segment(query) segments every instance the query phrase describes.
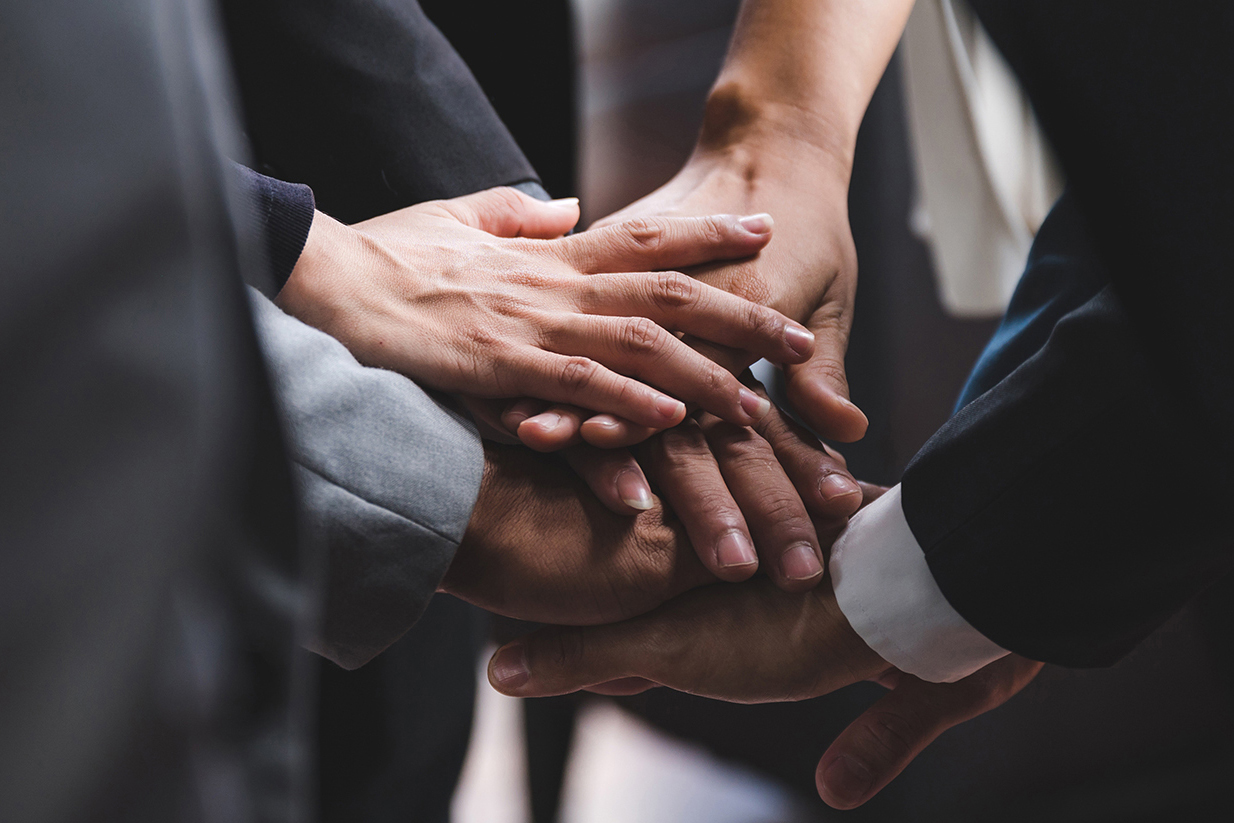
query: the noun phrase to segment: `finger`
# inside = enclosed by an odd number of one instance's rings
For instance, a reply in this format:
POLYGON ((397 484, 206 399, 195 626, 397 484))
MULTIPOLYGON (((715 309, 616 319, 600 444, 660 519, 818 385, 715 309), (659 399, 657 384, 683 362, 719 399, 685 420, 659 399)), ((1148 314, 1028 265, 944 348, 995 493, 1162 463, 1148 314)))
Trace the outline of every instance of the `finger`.
MULTIPOLYGON (((754 423, 754 430, 769 443, 779 464, 798 492, 802 501, 812 516, 827 521, 843 521, 858 510, 863 500, 861 487, 848 471, 844 458, 828 448, 809 431, 774 406, 770 412, 754 423)), ((762 396, 767 397, 765 389, 750 377, 746 383, 762 396)))
POLYGON ((591 412, 574 406, 554 405, 523 420, 518 426, 517 433, 521 443, 539 452, 554 452, 583 442, 580 431, 583 421, 590 416, 591 412))
POLYGON ((901 678, 901 684, 868 709, 833 742, 821 759, 816 774, 818 790, 823 800, 836 809, 851 809, 866 802, 898 775, 918 754, 944 731, 958 724, 997 707, 1016 694, 1036 676, 1042 664, 1009 654, 967 678, 951 684, 930 683, 906 676, 901 678))
POLYGON ((629 696, 642 693, 659 685, 647 679, 638 677, 628 677, 588 687, 586 691, 596 694, 615 697, 620 696, 629 696))
POLYGON ((712 585, 688 591, 644 615, 620 622, 583 628, 548 627, 500 648, 489 663, 489 681, 500 692, 516 696, 543 696, 568 693, 635 677, 684 692, 739 702, 798 700, 822 694, 877 674, 888 666, 854 634, 836 604, 828 586, 803 594, 780 592, 768 579, 760 578, 736 585, 712 585))
POLYGON ((858 407, 851 402, 844 364, 851 321, 850 310, 851 300, 826 303, 813 314, 808 324, 815 337, 814 353, 807 362, 785 367, 788 396, 793 408, 822 436, 842 442, 853 442, 863 437, 868 427, 868 420, 858 407))
POLYGON ((809 329, 774 310, 706 284, 679 272, 665 271, 653 273, 623 273, 594 275, 578 282, 584 290, 580 308, 591 314, 630 317, 645 317, 668 329, 684 333, 778 363, 801 363, 811 356, 814 349, 814 335, 809 329))
POLYGON ((721 260, 728 260, 751 256, 763 248, 771 239, 772 223, 770 215, 760 214, 742 217, 734 215, 715 215, 703 217, 670 217, 637 218, 617 224, 582 232, 561 241, 562 251, 578 270, 591 273, 652 270, 678 268, 721 260))
POLYGON ((501 406, 494 401, 466 396, 460 396, 460 400, 476 425, 481 436, 485 439, 510 445, 518 443, 517 437, 503 423, 501 406))
POLYGON ((512 435, 517 437, 518 427, 522 422, 545 411, 550 408, 550 404, 531 398, 522 398, 506 406, 500 417, 502 427, 512 435))
POLYGON ((598 448, 607 449, 626 447, 638 444, 655 434, 658 430, 636 425, 626 420, 612 415, 600 414, 591 417, 583 421, 580 433, 584 441, 598 448))
POLYGON ((578 355, 568 356, 535 349, 527 352, 526 358, 520 361, 522 374, 513 377, 514 393, 582 407, 593 411, 617 414, 637 424, 655 428, 665 428, 677 425, 684 418, 686 410, 682 402, 638 381, 616 373, 592 359, 578 355))
POLYGON ((758 555, 743 513, 731 493, 701 429, 695 421, 688 422, 663 433, 643 448, 644 462, 657 486, 673 511, 682 522, 704 566, 722 580, 734 582, 746 579, 758 569, 758 555))
POLYGON ((650 486, 641 468, 631 454, 623 449, 604 450, 584 445, 568 448, 564 453, 566 461, 591 489, 598 499, 613 512, 624 515, 634 515, 652 508, 655 503, 650 486))
POLYGON ((787 591, 803 591, 816 585, 823 577, 824 561, 816 532, 800 496, 776 460, 770 445, 750 428, 738 427, 709 416, 702 416, 700 423, 723 477, 747 524, 765 571, 779 587, 787 591))
POLYGON ((722 580, 733 582, 748 579, 758 568, 758 557, 745 520, 726 484, 700 428, 693 420, 666 431, 642 448, 643 464, 670 507, 681 521, 700 559, 706 568, 722 580))
POLYGON ((615 371, 657 386, 671 386, 674 396, 697 405, 721 418, 740 425, 748 425, 770 410, 771 403, 745 386, 728 371, 699 354, 662 327, 646 317, 608 317, 589 315, 571 315, 547 337, 546 343, 558 352, 587 356, 615 371))
POLYGON ((554 239, 566 234, 577 224, 580 216, 579 200, 575 197, 543 202, 510 187, 497 187, 469 195, 436 202, 430 205, 438 207, 466 225, 502 237, 523 237, 541 239, 554 239))

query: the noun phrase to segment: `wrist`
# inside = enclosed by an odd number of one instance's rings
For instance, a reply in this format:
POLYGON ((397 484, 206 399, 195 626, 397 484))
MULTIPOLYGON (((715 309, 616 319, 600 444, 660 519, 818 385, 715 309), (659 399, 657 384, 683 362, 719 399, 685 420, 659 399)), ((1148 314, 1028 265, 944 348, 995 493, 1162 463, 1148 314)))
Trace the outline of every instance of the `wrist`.
POLYGON ((730 165, 742 167, 747 176, 774 173, 780 167, 798 167, 803 163, 813 164, 833 174, 846 186, 851 175, 859 118, 847 117, 824 104, 806 105, 781 101, 758 85, 734 72, 726 72, 716 83, 708 97, 694 159, 721 159, 730 165))
POLYGON ((321 212, 316 211, 304 247, 287 281, 274 301, 283 311, 306 323, 331 334, 338 312, 344 281, 350 268, 348 260, 354 261, 358 240, 355 230, 321 212))

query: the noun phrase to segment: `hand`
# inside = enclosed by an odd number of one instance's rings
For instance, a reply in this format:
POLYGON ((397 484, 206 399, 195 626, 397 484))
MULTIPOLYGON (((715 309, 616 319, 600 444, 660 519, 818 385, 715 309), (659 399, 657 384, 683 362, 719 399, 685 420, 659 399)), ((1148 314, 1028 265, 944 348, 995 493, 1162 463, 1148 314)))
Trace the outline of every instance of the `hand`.
MULTIPOLYGON (((750 428, 737 427, 703 413, 641 446, 638 461, 626 450, 602 450, 584 446, 566 450, 567 459, 600 499, 615 512, 629 514, 652 505, 653 499, 643 469, 675 514, 681 519, 704 565, 721 580, 740 581, 752 575, 761 566, 780 588, 798 592, 818 584, 823 574, 823 551, 863 503, 862 486, 849 474, 843 457, 827 448, 814 435, 774 407, 750 428)), ((765 399, 764 388, 751 379, 749 386, 765 399)))
POLYGON ((436 389, 485 397, 531 396, 614 413, 643 425, 662 428, 681 422, 685 405, 651 386, 671 387, 676 397, 697 404, 730 421, 750 423, 766 406, 725 371, 686 346, 666 329, 686 332, 779 361, 798 362, 809 356, 813 339, 808 331, 778 314, 673 272, 630 274, 626 272, 694 264, 712 259, 749 256, 765 245, 770 235, 759 222, 724 216, 682 220, 643 220, 615 226, 602 232, 555 239, 573 226, 579 213, 576 202, 546 204, 510 189, 496 189, 465 197, 422 204, 349 227, 317 214, 306 249, 277 301, 286 311, 338 338, 365 364, 393 369, 436 389))
POLYGON ((679 525, 666 521, 663 510, 656 507, 633 519, 609 513, 568 470, 552 460, 522 449, 486 444, 486 466, 479 497, 463 540, 442 584, 442 590, 496 613, 529 621, 574 624, 590 624, 620 620, 646 612, 680 593, 715 580, 699 562, 679 525))
MULTIPOLYGON (((715 136, 727 127, 704 125, 704 140, 684 168, 662 188, 595 224, 593 228, 618 226, 624 220, 700 215, 720 211, 766 210, 775 217, 775 240, 753 258, 691 267, 685 271, 707 284, 776 309, 807 325, 816 338, 811 359, 786 365, 787 387, 793 407, 823 436, 845 443, 861 439, 869 423, 866 417, 850 400, 844 364, 852 318, 857 269, 847 210, 848 161, 829 150, 806 140, 779 139, 750 145, 715 136)), ((584 442, 603 448, 625 447, 645 440, 656 429, 613 413, 597 415, 582 409, 526 401, 510 407, 505 416, 506 427, 528 446, 546 451, 584 442)), ((747 353, 686 338, 698 351, 737 374, 755 360, 747 353)), ((735 115, 711 115, 712 121, 735 115)), ((710 108, 725 108, 713 100, 710 108)))
POLYGON ((763 578, 738 585, 712 586, 689 592, 644 616, 608 627, 543 629, 500 648, 489 663, 489 681, 497 691, 513 696, 545 696, 585 689, 604 694, 631 694, 659 685, 707 697, 743 703, 798 700, 822 695, 854 682, 871 678, 893 689, 851 724, 824 753, 816 776, 821 797, 835 808, 854 808, 872 797, 944 730, 1004 703, 1035 677, 1042 665, 1011 654, 952 684, 927 683, 892 669, 855 634, 837 605, 829 584, 800 595, 785 593, 763 578))

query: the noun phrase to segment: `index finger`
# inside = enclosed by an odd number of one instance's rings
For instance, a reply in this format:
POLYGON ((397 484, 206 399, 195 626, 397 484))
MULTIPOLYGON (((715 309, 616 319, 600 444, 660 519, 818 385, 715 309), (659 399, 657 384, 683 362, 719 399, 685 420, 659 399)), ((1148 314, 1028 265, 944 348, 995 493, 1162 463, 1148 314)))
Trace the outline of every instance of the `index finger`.
POLYGON ((752 256, 771 240, 772 220, 769 214, 745 216, 717 215, 702 217, 659 217, 637 218, 613 225, 583 232, 554 242, 554 249, 581 272, 594 273, 669 269, 752 256))

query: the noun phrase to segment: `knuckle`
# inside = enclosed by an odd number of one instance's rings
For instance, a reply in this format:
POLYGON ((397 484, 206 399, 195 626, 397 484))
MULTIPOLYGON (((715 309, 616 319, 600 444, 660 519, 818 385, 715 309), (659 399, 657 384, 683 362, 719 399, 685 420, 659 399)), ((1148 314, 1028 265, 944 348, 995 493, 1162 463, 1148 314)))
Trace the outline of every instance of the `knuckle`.
POLYGON ((545 649, 550 665, 557 669, 567 672, 571 672, 583 661, 585 648, 583 631, 577 628, 563 628, 554 632, 548 642, 545 649))
POLYGON ((764 278, 753 268, 747 265, 740 267, 724 288, 731 293, 757 304, 767 304, 772 294, 772 290, 764 278))
POLYGON ((721 246, 728 240, 730 232, 728 227, 721 218, 711 216, 703 219, 699 227, 700 239, 706 244, 712 246, 721 246))
POLYGON ((651 218, 640 217, 631 219, 620 226, 639 250, 655 253, 663 246, 665 239, 665 228, 662 221, 651 218))
POLYGON ((661 272, 656 274, 652 287, 652 296, 661 307, 668 309, 674 309, 684 307, 698 300, 699 286, 698 282, 683 274, 676 272, 661 272))
POLYGON ((559 377, 560 384, 569 391, 576 392, 585 390, 594 382, 597 372, 597 364, 588 358, 580 356, 567 357, 561 367, 559 377))
POLYGON ((885 709, 871 714, 864 724, 869 736, 881 750, 880 754, 888 760, 898 759, 909 753, 914 749, 921 732, 917 725, 902 714, 885 709))
POLYGON ((622 333, 622 345, 628 352, 638 355, 650 354, 658 350, 663 332, 661 328, 648 318, 634 318, 625 323, 622 333))

